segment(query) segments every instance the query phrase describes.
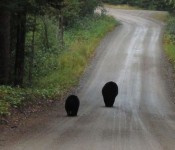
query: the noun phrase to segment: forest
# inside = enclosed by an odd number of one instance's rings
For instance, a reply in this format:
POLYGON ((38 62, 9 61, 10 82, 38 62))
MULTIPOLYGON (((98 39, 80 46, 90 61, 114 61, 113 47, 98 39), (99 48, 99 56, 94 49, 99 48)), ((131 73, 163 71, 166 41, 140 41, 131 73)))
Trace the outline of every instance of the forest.
POLYGON ((93 13, 95 9, 102 6, 102 2, 97 0, 24 0, 13 0, 9 1, 3 0, 0 3, 0 115, 8 115, 10 108, 16 108, 18 109, 30 103, 38 103, 40 99, 53 99, 63 94, 78 83, 78 79, 83 72, 89 60, 93 56, 93 52, 98 43, 103 36, 116 25, 116 21, 111 17, 107 17, 104 13, 100 14, 93 13))
POLYGON ((1 28, 0 37, 0 58, 1 61, 0 66, 0 85, 7 85, 22 86, 23 84, 26 73, 27 72, 28 79, 31 84, 32 80, 33 70, 36 65, 34 57, 35 45, 39 46, 39 48, 46 52, 57 47, 60 50, 63 45, 63 27, 70 27, 75 22, 79 19, 92 14, 94 10, 100 3, 94 0, 90 1, 68 0, 64 1, 58 0, 51 0, 53 1, 45 0, 30 0, 26 1, 20 0, 5 1, 5 0, 0 2, 0 30, 1 28), (58 29, 57 40, 59 41, 55 43, 50 43, 50 41, 54 41, 56 37, 50 37, 54 39, 52 40, 48 38, 53 35, 49 35, 49 29, 50 25, 57 25, 58 29), (28 61, 29 66, 25 66, 25 61, 28 61), (59 45, 53 45, 57 43, 59 45))
POLYGON ((175 20, 173 16, 174 12, 175 0, 156 0, 152 1, 144 0, 82 0, 13 0, 8 1, 2 0, 0 2, 0 115, 8 115, 10 107, 19 108, 27 103, 34 102, 38 99, 53 99, 59 95, 63 95, 69 89, 77 84, 79 78, 83 72, 93 54, 95 48, 100 40, 106 33, 114 28, 117 23, 114 18, 105 15, 104 3, 115 4, 124 4, 141 7, 142 9, 159 10, 169 11, 172 15, 168 21, 168 27, 165 41, 171 42, 174 47, 175 40, 175 20), (103 13, 100 15, 93 12, 97 7, 101 7, 103 13))

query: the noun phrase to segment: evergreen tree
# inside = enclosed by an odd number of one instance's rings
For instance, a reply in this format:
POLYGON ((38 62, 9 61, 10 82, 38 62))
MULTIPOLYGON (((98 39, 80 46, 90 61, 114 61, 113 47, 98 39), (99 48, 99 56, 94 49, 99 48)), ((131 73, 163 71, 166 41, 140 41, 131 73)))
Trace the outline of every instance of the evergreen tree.
POLYGON ((0 5, 0 84, 8 84, 9 78, 9 70, 10 54, 10 11, 5 7, 4 3, 1 2, 0 5))
MULTIPOLYGON (((60 32, 58 33, 61 38, 62 44, 63 46, 63 32, 64 26, 69 26, 73 25, 75 21, 87 15, 92 15, 96 7, 100 4, 100 0, 24 0, 11 0, 9 1, 5 0, 1 0, 0 3, 0 85, 6 85, 10 84, 10 85, 14 84, 16 86, 22 86, 25 75, 25 58, 27 53, 25 49, 26 47, 26 34, 29 30, 28 29, 30 22, 28 19, 30 15, 34 19, 35 24, 32 26, 33 38, 34 36, 34 32, 36 32, 36 27, 37 17, 46 16, 51 16, 56 18, 59 23, 60 32)), ((46 42, 45 50, 49 48, 49 42, 46 42)), ((30 72, 30 79, 32 75, 32 71, 28 71, 30 72)), ((50 41, 49 40, 47 35, 46 41, 50 41)), ((47 34, 47 26, 45 26, 46 32, 47 34)), ((34 53, 34 48, 31 52, 34 53)), ((29 70, 32 70, 31 65, 29 70)), ((31 57, 32 60, 35 57, 31 57)), ((34 40, 32 43, 34 44, 34 40)))

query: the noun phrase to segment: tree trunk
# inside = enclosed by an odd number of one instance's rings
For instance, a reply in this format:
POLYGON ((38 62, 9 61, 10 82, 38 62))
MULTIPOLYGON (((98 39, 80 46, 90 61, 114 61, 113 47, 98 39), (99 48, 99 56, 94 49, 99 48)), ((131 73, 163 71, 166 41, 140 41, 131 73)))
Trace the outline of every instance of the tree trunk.
POLYGON ((30 87, 32 84, 32 77, 33 69, 34 57, 35 43, 35 38, 36 24, 36 15, 35 13, 33 24, 32 34, 31 49, 31 54, 29 60, 29 81, 30 87))
POLYGON ((10 12, 9 12, 5 10, 1 9, 0 12, 0 85, 6 85, 8 84, 9 74, 9 70, 10 54, 10 12))
POLYGON ((49 45, 48 32, 48 27, 47 26, 46 19, 43 15, 42 19, 44 27, 44 36, 45 34, 44 40, 44 44, 45 48, 49 49, 50 46, 49 45))
POLYGON ((16 48, 15 65, 15 76, 14 85, 17 86, 19 85, 20 87, 23 83, 24 71, 24 61, 25 55, 24 57, 25 53, 25 43, 26 27, 26 12, 25 10, 23 11, 18 13, 18 17, 17 34, 17 39, 16 48))
POLYGON ((16 44, 17 27, 17 17, 15 13, 11 13, 10 29, 10 65, 9 69, 10 68, 9 82, 12 86, 14 82, 14 76, 15 60, 16 44))
POLYGON ((60 11, 59 16, 59 34, 60 40, 59 38, 60 41, 59 42, 61 43, 61 47, 65 46, 64 45, 64 30, 63 21, 63 17, 60 11))

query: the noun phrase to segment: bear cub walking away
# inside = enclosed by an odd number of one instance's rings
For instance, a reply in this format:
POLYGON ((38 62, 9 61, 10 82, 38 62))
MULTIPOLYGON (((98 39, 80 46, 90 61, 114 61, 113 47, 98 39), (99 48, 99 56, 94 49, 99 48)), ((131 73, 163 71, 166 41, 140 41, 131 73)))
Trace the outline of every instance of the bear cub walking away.
POLYGON ((68 98, 66 100, 65 105, 65 109, 67 113, 67 116, 77 116, 77 114, 79 107, 80 101, 79 103, 79 98, 78 97, 74 95, 72 95, 68 96, 68 98))
POLYGON ((106 107, 113 107, 114 102, 116 97, 118 94, 118 87, 116 83, 112 81, 108 82, 107 82, 102 89, 102 93, 104 101, 106 107))

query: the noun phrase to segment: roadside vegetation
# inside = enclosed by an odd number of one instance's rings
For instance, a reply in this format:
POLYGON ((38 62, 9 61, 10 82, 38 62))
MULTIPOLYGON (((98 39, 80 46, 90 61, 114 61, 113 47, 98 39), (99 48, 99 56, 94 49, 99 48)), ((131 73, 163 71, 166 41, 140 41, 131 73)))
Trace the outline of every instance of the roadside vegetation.
MULTIPOLYGON (((84 71, 90 59, 94 55, 94 51, 100 40, 105 34, 116 26, 117 22, 112 17, 106 16, 104 13, 100 14, 93 13, 97 7, 102 6, 102 2, 109 4, 116 4, 128 9, 137 8, 156 10, 165 10, 174 15, 175 0, 157 0, 153 1, 145 0, 92 0, 25 0, 13 0, 9 1, 3 0, 0 3, 0 117, 10 115, 12 109, 14 109, 22 111, 22 108, 31 104, 43 103, 51 99, 56 99, 68 91, 77 84, 80 77, 84 71)), ((175 38, 174 23, 174 17, 169 17, 165 39, 165 48, 169 57, 172 62, 175 62, 174 43, 175 38)))
POLYGON ((170 15, 168 18, 166 29, 166 31, 164 37, 164 48, 169 60, 170 60, 170 61, 173 65, 175 70, 175 17, 174 15, 170 15))
POLYGON ((152 16, 153 18, 160 21, 164 23, 166 23, 168 20, 169 13, 166 11, 158 11, 160 12, 153 13, 152 16))
MULTIPOLYGON (((3 69, 5 61, 2 63, 0 69, 4 72, 4 78, 2 73, 1 75, 0 86, 0 118, 11 115, 14 109, 21 111, 26 107, 30 105, 36 105, 39 103, 45 103, 50 100, 54 100, 58 99, 78 83, 80 77, 84 71, 90 60, 94 55, 95 49, 105 34, 113 29, 117 24, 115 19, 102 13, 103 14, 97 14, 93 11, 102 3, 97 3, 97 1, 90 1, 78 3, 78 0, 70 1, 66 1, 62 4, 68 5, 58 9, 54 7, 59 6, 57 2, 53 0, 53 2, 45 6, 42 2, 36 3, 29 1, 30 6, 30 11, 26 13, 26 23, 24 24, 26 29, 25 33, 25 37, 24 49, 24 53, 20 52, 20 57, 24 58, 24 60, 18 63, 21 65, 16 65, 16 60, 20 60, 16 56, 18 47, 17 39, 15 35, 19 34, 12 25, 19 26, 15 19, 13 24, 10 25, 13 32, 9 35, 11 46, 10 48, 5 45, 9 38, 4 44, 4 50, 13 48, 7 57, 11 64, 8 64, 8 70, 3 69), (15 69, 20 70, 20 72, 15 75, 15 69), (34 8, 41 9, 38 13, 34 8), (65 14, 60 13, 63 8, 65 14), (9 74, 7 79, 5 74, 9 74), (17 77, 24 75, 20 79, 17 77), (42 5, 42 9, 41 7, 37 5, 42 5), (31 9, 34 9, 32 13, 31 9), (61 15, 61 18, 57 18, 61 15), (64 17, 64 23, 62 20, 64 17), (19 68, 23 65, 23 68, 19 68)), ((5 1, 0 3, 0 8, 6 9, 9 13, 18 10, 18 8, 13 8, 17 1, 14 0, 14 5, 10 8, 7 9, 5 1)), ((19 7, 26 7, 26 3, 19 7)), ((1 54, 3 54, 3 47, 1 47, 1 54)), ((20 10, 16 12, 21 14, 20 10)), ((1 39, 2 34, 1 32, 0 37, 1 39)), ((2 28, 1 24, 0 28, 2 28)))
POLYGON ((104 4, 105 7, 118 9, 122 9, 133 10, 137 10, 142 9, 137 6, 132 6, 128 4, 120 4, 116 5, 105 3, 107 4, 104 4))

